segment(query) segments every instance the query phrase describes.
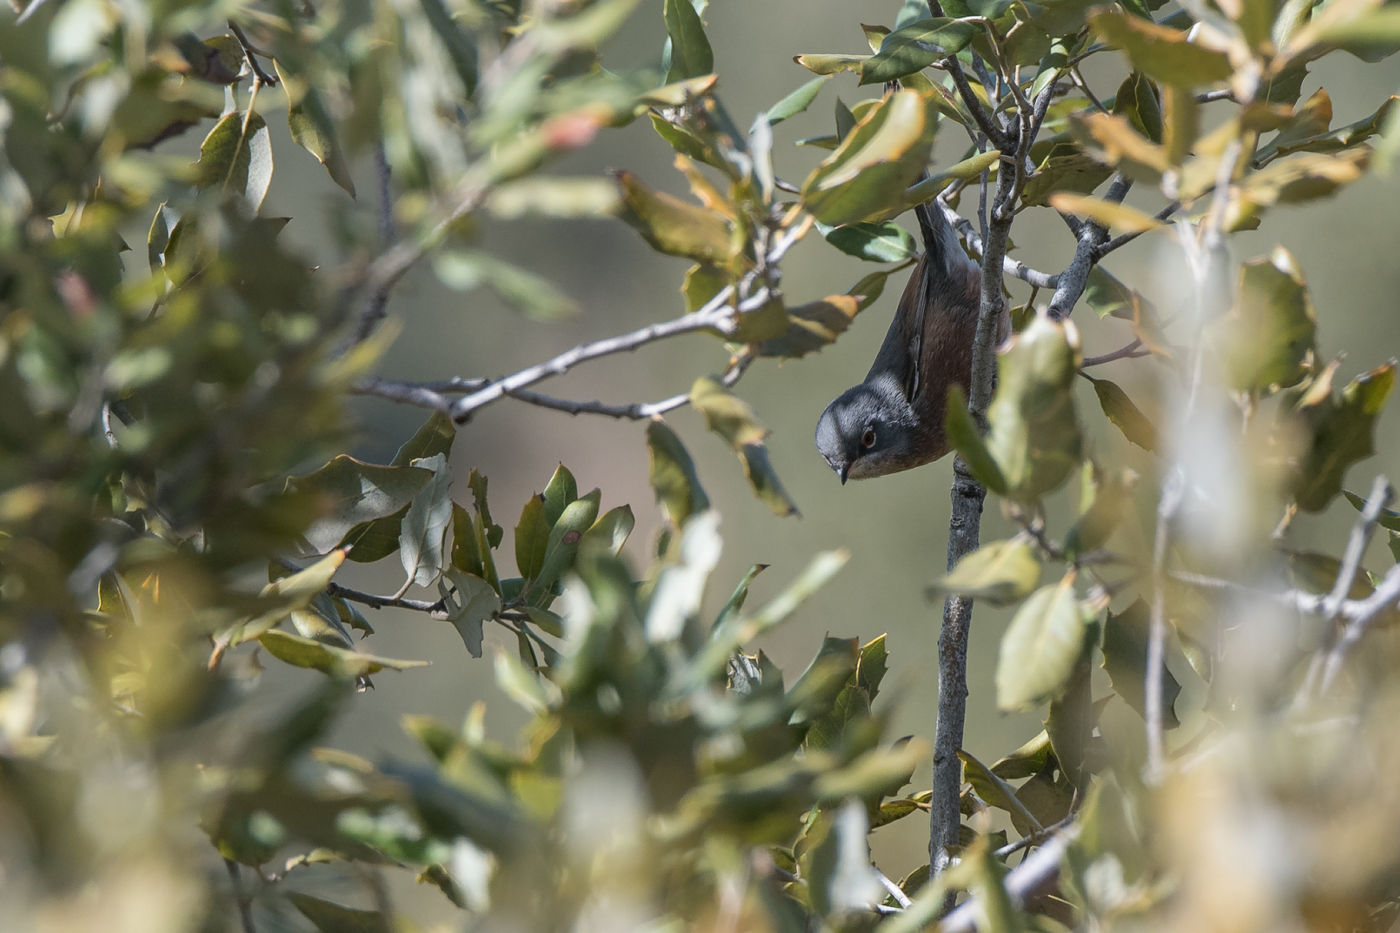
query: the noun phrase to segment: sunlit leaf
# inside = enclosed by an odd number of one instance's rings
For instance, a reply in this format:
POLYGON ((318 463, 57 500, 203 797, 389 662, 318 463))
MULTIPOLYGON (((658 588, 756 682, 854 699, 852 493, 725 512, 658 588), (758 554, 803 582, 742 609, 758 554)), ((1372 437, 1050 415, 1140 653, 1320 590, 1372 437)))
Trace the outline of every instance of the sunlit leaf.
POLYGON ((809 175, 802 187, 802 199, 805 207, 821 222, 835 226, 864 220, 885 210, 902 208, 904 191, 918 176, 926 164, 935 129, 932 111, 925 98, 913 91, 902 90, 873 106, 845 138, 840 146, 809 175))
POLYGON ((888 82, 920 71, 934 62, 960 51, 981 30, 976 24, 945 18, 918 20, 894 31, 884 38, 878 53, 860 66, 860 84, 868 84, 888 82))
POLYGON ((1087 628, 1074 591, 1074 572, 1058 582, 1042 587, 1029 597, 1018 610, 1001 642, 996 674, 997 703, 1000 709, 1008 711, 1030 708, 1052 698, 1061 691, 1087 647, 1087 628))
POLYGON ((234 111, 223 117, 210 132, 201 145, 200 151, 198 184, 202 188, 218 187, 242 197, 254 213, 259 209, 270 185, 272 174, 272 157, 269 131, 263 118, 257 113, 247 115, 234 111))
POLYGON ((988 413, 987 448, 1005 481, 1007 495, 1020 501, 1030 501, 1057 487, 1079 463, 1081 438, 1073 402, 1073 382, 1079 366, 1078 336, 1072 324, 1052 321, 1047 316, 1037 316, 1021 333, 1014 336, 998 360, 999 383, 988 413))
POLYGON ((1116 383, 1105 379, 1100 379, 1086 375, 1092 385, 1104 413, 1129 441, 1146 450, 1155 451, 1158 446, 1158 434, 1155 426, 1116 383))
POLYGON ((648 187, 633 173, 621 171, 616 176, 626 209, 622 217, 632 226, 656 249, 667 254, 687 257, 705 263, 725 265, 734 254, 730 225, 724 218, 700 206, 687 203, 671 195, 648 187))
POLYGON ((1088 21, 1095 33, 1111 46, 1122 49, 1139 72, 1161 82, 1188 87, 1193 87, 1223 80, 1231 75, 1231 67, 1226 54, 1192 42, 1185 32, 1156 24, 1111 6, 1102 6, 1088 14, 1088 21))
POLYGON ((1031 544, 1019 537, 985 544, 962 558, 954 569, 931 586, 931 591, 954 593, 967 597, 986 601, 994 605, 1006 605, 1020 600, 1033 590, 1040 577, 1041 565, 1031 544))
POLYGON ((321 641, 292 634, 275 628, 259 635, 259 642, 268 653, 293 666, 315 669, 339 678, 361 677, 384 669, 401 670, 427 666, 427 661, 401 660, 386 658, 328 645, 321 641))

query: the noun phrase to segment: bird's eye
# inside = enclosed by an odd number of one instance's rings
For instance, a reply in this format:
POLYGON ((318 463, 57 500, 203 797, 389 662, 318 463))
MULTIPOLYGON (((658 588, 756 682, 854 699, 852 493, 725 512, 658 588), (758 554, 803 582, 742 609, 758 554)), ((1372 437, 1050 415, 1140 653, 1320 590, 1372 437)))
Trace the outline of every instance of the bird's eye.
POLYGON ((873 428, 866 428, 861 437, 861 443, 864 448, 868 449, 873 447, 876 442, 876 434, 873 428))

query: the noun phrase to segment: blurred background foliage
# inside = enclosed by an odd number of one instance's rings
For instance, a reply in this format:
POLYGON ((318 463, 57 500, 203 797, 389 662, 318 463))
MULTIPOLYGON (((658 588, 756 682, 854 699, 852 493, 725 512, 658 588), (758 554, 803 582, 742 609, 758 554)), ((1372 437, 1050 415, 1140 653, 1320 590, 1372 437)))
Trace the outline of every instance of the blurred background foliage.
MULTIPOLYGON (((796 3, 574 2, 158 4, 23 2, 0 25, 0 476, 0 926, 9 929, 317 929, 923 926, 951 892, 975 891, 982 927, 1387 928, 1399 890, 1390 716, 1397 701, 1384 616, 1336 693, 1319 700, 1309 659, 1327 626, 1259 593, 1331 594, 1372 475, 1397 472, 1394 415, 1384 408, 1400 274, 1387 255, 1396 238, 1394 8, 1359 2, 1086 7, 1082 4, 963 3, 932 27, 921 3, 857 14, 796 3), (963 450, 1013 507, 988 507, 979 561, 943 576, 949 464, 841 488, 810 446, 816 414, 873 356, 915 241, 890 225, 930 156, 973 219, 981 170, 927 38, 991 59, 981 16, 1031 87, 1058 45, 1087 52, 1078 76, 1121 120, 1069 121, 1095 105, 1068 80, 1023 201, 1092 193, 1119 167, 1140 183, 1125 204, 1149 216, 1186 189, 1188 218, 1228 228, 1241 301, 1203 332, 1192 327, 1193 273, 1167 229, 1128 243, 1107 264, 1162 315, 1131 324, 1081 308, 1069 329, 1022 312, 986 451, 963 450), (939 666, 930 585, 979 596, 964 763, 965 859, 928 887, 928 761, 939 666), (1173 774, 1145 773, 1143 662, 1151 573, 1095 580, 1089 556, 1107 543, 1140 572, 1150 558, 1164 463, 1180 463, 1199 497, 1183 519, 1179 564, 1242 590, 1158 581, 1174 624, 1165 688, 1173 774), (495 378, 648 324, 680 320, 679 336, 567 372, 542 390, 613 407, 685 396, 661 421, 552 410, 443 380, 495 378), (1073 811, 1056 895, 1017 913, 1000 878, 1073 811), (1245 133, 1256 156, 1228 203, 1211 201, 1216 172, 1174 172, 1211 134, 1245 133), (1179 361, 1202 332, 1223 353, 1200 418, 1177 426, 1179 361), (1077 364, 1137 336, 1157 353, 1073 377, 1077 364), (1193 125, 1170 120, 1190 88, 1231 90, 1193 125), (1146 19, 1209 27, 1195 43, 1141 26, 1146 19), (1270 66, 1302 83, 1252 84, 1270 66), (1037 421, 1046 398, 1071 420, 1037 421), (1295 40, 1310 15, 1326 36, 1295 40)), ((1039 270, 1064 269, 1076 244, 1052 209, 1018 216, 1013 255, 1039 270)), ((1322 615, 1332 625, 1383 583, 1394 558, 1378 540, 1322 615)), ((1124 230, 1142 219, 1083 198, 1054 204, 1124 230)), ((1013 308, 1032 295, 1008 278, 1013 308)))

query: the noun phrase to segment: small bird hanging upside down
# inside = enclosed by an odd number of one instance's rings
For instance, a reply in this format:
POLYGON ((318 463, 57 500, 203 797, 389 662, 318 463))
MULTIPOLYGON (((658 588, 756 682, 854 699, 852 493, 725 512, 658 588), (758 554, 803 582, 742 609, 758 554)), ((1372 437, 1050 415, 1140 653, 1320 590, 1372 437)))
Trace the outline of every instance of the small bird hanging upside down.
MULTIPOLYGON (((949 449, 944 426, 947 394, 952 383, 968 389, 980 299, 980 268, 963 252, 956 234, 938 207, 925 204, 915 208, 925 248, 900 299, 892 323, 864 381, 842 393, 826 407, 816 426, 816 446, 841 481, 876 477, 916 467, 941 458, 949 449)), ((999 343, 1009 331, 1009 320, 1004 314, 997 333, 999 343)))

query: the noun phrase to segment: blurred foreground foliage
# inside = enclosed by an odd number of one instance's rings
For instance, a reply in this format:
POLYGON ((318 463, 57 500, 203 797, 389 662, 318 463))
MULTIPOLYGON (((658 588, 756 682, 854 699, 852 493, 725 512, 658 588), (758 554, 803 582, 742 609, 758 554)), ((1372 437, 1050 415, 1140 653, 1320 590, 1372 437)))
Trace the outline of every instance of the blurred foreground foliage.
POLYGON ((57 930, 412 929, 386 897, 386 874, 408 871, 483 929, 924 929, 938 921, 947 929, 1385 929, 1400 903, 1393 627, 1400 575, 1367 571, 1365 545, 1378 528, 1400 538, 1387 484, 1340 496, 1376 443, 1375 424, 1395 379, 1391 361, 1343 384, 1319 348, 1320 314, 1290 253, 1222 264, 1224 236, 1353 182, 1400 142, 1394 97, 1338 128, 1326 90, 1301 94, 1311 62, 1333 52, 1375 62, 1400 47, 1396 9, 1360 0, 1161 5, 1051 2, 902 3, 892 26, 863 26, 869 53, 798 55, 814 76, 739 130, 719 97, 701 0, 508 3, 146 4, 50 0, 4 13, 0 57, 0 928, 57 930), (1075 325, 1021 301, 984 432, 956 393, 947 414, 962 459, 1022 530, 967 555, 933 589, 1017 608, 1002 643, 995 693, 1002 709, 1045 709, 1045 730, 990 765, 963 752, 957 863, 931 880, 927 863, 882 875, 870 864, 868 833, 930 809, 931 791, 908 786, 929 744, 886 736, 887 704, 873 705, 894 657, 883 638, 825 637, 795 679, 745 646, 791 615, 846 559, 826 552, 756 612, 745 605, 758 563, 717 611, 704 597, 720 548, 716 514, 665 411, 690 403, 736 456, 759 501, 782 517, 798 511, 770 463, 758 414, 731 390, 756 360, 805 356, 836 340, 918 251, 893 217, 995 184, 1009 209, 1059 209, 1082 248, 1084 304, 1120 322, 1138 373, 1136 403, 1119 383, 1088 374, 1075 325), (619 217, 659 252, 691 259, 673 322, 593 344, 510 378, 393 385, 374 380, 389 290, 420 259, 454 289, 492 288, 525 313, 549 318, 574 305, 547 281, 475 248, 494 221, 529 214, 619 217), (644 568, 622 556, 635 517, 558 466, 506 535, 482 474, 452 468, 456 424, 499 398, 642 420, 665 527, 644 568), (321 743, 375 676, 423 664, 362 650, 370 608, 408 608, 461 634, 470 671, 493 624, 518 645, 491 660, 500 694, 525 712, 515 741, 487 735, 480 705, 456 724, 409 716, 420 760, 369 762, 321 743), (612 406, 540 397, 527 386, 585 360, 690 332, 723 340, 731 361, 673 400, 612 406), (278 239, 289 218, 265 214, 276 117, 346 197, 370 198, 353 169, 370 161, 390 196, 373 231, 349 209, 332 217, 332 257, 304 257, 278 239), (673 149, 694 201, 663 193, 628 171, 609 179, 541 174, 553 158, 640 117, 673 149), (807 108, 840 74, 903 87, 835 111, 835 133, 800 142, 828 152, 799 185, 776 169, 773 127, 807 108), (1137 234, 1175 237, 1194 270, 1180 312, 1163 313, 1097 263, 1137 234), (380 394, 433 410, 387 465, 346 454, 348 393, 380 394), (843 254, 879 264, 844 293, 788 304, 779 262, 812 229, 843 254), (631 18, 659 14, 668 38, 656 68, 605 69, 597 50, 631 18), (1361 510, 1351 542, 1297 542, 1297 514, 1361 510), (262 702, 261 658, 304 669, 308 688, 284 704, 262 702), (369 595, 344 582, 349 563, 400 562, 401 591, 369 595), (965 158, 930 176, 928 154, 940 126, 969 135, 965 158), (1092 93, 1079 69, 1093 55, 1123 71, 1115 94, 1092 93), (204 135, 195 161, 168 152, 188 132, 204 135), (354 892, 302 882, 323 865, 354 892))

